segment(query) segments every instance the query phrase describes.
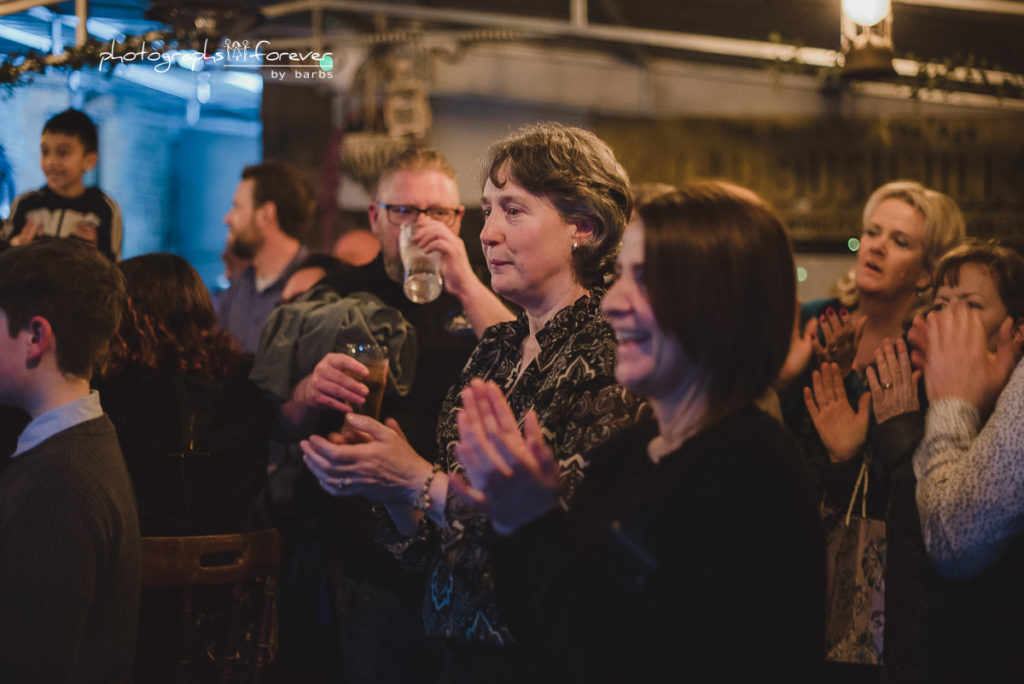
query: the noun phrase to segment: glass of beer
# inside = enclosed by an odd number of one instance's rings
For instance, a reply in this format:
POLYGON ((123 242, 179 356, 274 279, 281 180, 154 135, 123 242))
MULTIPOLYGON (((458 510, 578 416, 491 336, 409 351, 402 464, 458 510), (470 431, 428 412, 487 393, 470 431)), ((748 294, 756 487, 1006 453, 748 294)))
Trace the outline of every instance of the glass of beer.
POLYGON ((355 359, 367 367, 369 374, 363 378, 353 374, 351 375, 368 387, 369 393, 365 399, 365 403, 360 407, 353 404, 353 409, 358 413, 366 415, 379 420, 382 401, 386 384, 387 355, 384 347, 373 342, 364 342, 348 341, 338 345, 337 350, 355 359))
MULTIPOLYGON (((379 421, 382 400, 386 384, 387 352, 386 346, 378 344, 365 332, 342 327, 337 334, 333 352, 345 354, 355 359, 367 367, 369 374, 363 378, 354 373, 348 373, 369 388, 369 393, 361 407, 353 402, 348 402, 354 412, 370 416, 379 421)), ((314 432, 326 437, 333 433, 341 431, 345 422, 345 413, 333 410, 325 410, 320 412, 314 427, 314 432)))

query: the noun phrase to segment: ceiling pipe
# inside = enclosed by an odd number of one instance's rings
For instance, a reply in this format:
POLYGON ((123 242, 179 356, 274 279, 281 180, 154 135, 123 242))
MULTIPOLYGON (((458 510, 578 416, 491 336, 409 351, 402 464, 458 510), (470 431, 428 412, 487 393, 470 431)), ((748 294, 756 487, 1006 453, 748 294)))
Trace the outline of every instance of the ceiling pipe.
POLYGON ((75 13, 78 19, 78 23, 75 28, 76 42, 76 47, 81 47, 85 45, 88 39, 87 23, 88 21, 88 0, 75 0, 75 13))
POLYGON ((534 18, 491 12, 434 8, 374 1, 336 0, 299 0, 264 6, 260 11, 269 19, 295 13, 311 11, 316 7, 331 10, 361 14, 378 15, 491 27, 498 26, 503 29, 548 36, 561 36, 626 43, 764 60, 795 60, 804 64, 827 67, 834 66, 837 54, 834 50, 791 46, 774 43, 695 34, 618 26, 590 24, 575 26, 564 21, 534 18))
POLYGON ((10 0, 12 1, 0 4, 0 16, 3 16, 25 11, 34 7, 57 4, 63 0, 10 0))
POLYGON ((585 27, 588 23, 588 0, 570 0, 570 24, 576 27, 585 27))
POLYGON ((912 5, 962 11, 994 14, 1024 16, 1024 6, 1019 2, 1014 2, 1006 0, 893 0, 894 4, 912 5))
MULTIPOLYGON (((491 12, 426 7, 367 0, 290 0, 285 2, 264 6, 261 11, 267 19, 316 9, 384 16, 489 27, 497 26, 529 36, 560 36, 663 48, 765 61, 793 62, 812 67, 834 68, 837 64, 839 53, 833 50, 714 36, 601 24, 574 25, 567 21, 535 18, 491 12)), ((968 84, 986 80, 990 83, 1021 80, 1022 75, 987 69, 961 69, 947 75, 952 80, 968 84)), ((942 65, 895 58, 892 65, 900 76, 915 76, 921 68, 929 71, 942 65)), ((976 0, 955 5, 960 9, 1012 9, 1004 6, 1019 4, 996 0, 976 0)), ((946 0, 893 0, 898 2, 947 7, 946 0)), ((352 41, 352 34, 327 34, 322 37, 328 43, 332 37, 352 41)), ((581 0, 569 0, 574 6, 581 0)))
POLYGON ((0 25, 0 37, 15 42, 22 44, 34 49, 46 52, 50 51, 53 45, 53 41, 49 39, 30 32, 19 29, 15 27, 0 25))

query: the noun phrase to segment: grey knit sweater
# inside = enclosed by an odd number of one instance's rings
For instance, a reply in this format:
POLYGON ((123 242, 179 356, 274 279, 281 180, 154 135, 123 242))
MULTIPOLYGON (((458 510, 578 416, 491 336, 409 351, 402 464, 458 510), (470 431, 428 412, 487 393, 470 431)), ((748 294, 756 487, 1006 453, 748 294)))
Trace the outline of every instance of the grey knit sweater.
POLYGON ((65 429, 12 460, 0 474, 0 682, 92 683, 126 681, 134 656, 141 575, 139 529, 134 495, 113 426, 105 415, 65 429))

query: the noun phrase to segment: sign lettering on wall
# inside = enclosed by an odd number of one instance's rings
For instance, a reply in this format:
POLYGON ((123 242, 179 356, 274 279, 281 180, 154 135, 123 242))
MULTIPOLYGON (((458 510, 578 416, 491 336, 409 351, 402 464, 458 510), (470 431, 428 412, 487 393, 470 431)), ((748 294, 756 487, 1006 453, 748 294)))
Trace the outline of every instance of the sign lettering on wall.
POLYGON ((861 211, 870 191, 891 180, 912 179, 952 196, 966 213, 969 235, 998 238, 1024 244, 1024 116, 996 118, 948 119, 881 118, 856 120, 834 119, 725 120, 692 118, 638 122, 634 119, 603 117, 595 120, 595 132, 612 146, 634 182, 665 182, 675 184, 692 177, 726 178, 757 191, 781 213, 797 242, 834 242, 839 245, 861 232, 861 211))

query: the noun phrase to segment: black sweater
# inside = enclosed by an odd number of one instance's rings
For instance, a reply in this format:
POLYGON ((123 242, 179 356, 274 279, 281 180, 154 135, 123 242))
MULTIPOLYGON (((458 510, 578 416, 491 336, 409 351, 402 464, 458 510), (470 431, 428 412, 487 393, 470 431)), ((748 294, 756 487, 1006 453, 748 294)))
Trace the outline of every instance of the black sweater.
POLYGON ((657 431, 650 422, 623 433, 596 450, 571 512, 551 514, 504 540, 499 548, 498 587, 504 606, 517 617, 514 627, 527 644, 546 653, 563 682, 808 681, 822 653, 824 593, 823 543, 811 484, 794 443, 782 426, 753 407, 746 407, 694 437, 655 466, 645 448, 657 431))
POLYGON ((219 534, 249 530, 252 509, 266 477, 267 445, 272 408, 246 376, 246 365, 226 379, 214 379, 194 374, 174 373, 134 367, 97 383, 103 408, 114 423, 137 496, 141 529, 145 536, 219 534))

